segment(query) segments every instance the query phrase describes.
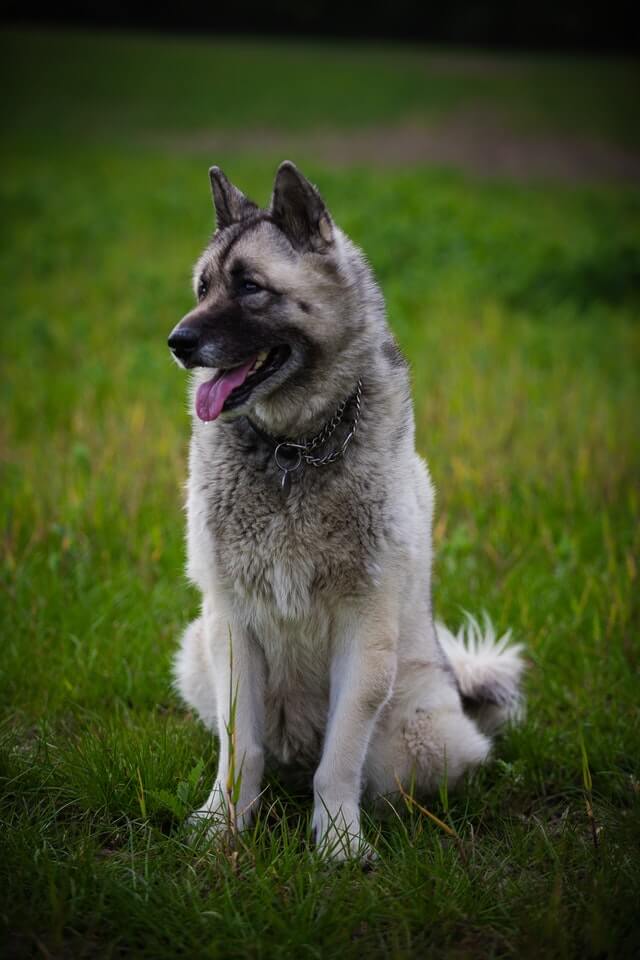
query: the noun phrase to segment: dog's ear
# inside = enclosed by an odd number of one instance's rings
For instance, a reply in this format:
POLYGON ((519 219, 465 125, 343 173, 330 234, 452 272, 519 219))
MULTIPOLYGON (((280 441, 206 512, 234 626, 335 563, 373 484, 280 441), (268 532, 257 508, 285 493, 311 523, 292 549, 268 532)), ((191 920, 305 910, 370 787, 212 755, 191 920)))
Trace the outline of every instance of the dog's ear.
POLYGON ((300 250, 314 250, 322 253, 333 243, 334 237, 333 223, 325 204, 316 188, 301 174, 292 162, 284 161, 279 167, 276 175, 270 211, 272 218, 288 237, 294 247, 300 250))
POLYGON ((239 222, 258 213, 259 209, 257 205, 246 198, 244 194, 231 183, 220 168, 212 165, 209 172, 218 229, 223 229, 231 224, 239 222))

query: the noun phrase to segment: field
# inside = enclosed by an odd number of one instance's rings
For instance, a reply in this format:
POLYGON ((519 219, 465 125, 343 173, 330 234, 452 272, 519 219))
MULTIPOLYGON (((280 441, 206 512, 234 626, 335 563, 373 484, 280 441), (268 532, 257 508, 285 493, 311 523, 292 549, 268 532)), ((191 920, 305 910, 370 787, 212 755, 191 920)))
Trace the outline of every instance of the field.
POLYGON ((432 54, 415 50, 7 31, 2 38, 2 351, 1 487, 2 566, 0 923, 5 957, 293 958, 356 957, 632 957, 640 946, 640 658, 638 586, 640 427, 640 230, 638 70, 631 62, 432 54), (232 849, 192 848, 182 827, 185 814, 205 799, 215 770, 216 745, 171 691, 170 663, 180 629, 198 610, 198 597, 185 581, 182 506, 189 424, 183 375, 169 360, 165 336, 190 305, 189 270, 214 225, 206 169, 215 160, 250 195, 265 204, 284 143, 321 189, 338 223, 366 250, 386 295, 390 322, 412 364, 418 447, 429 463, 437 489, 435 600, 438 615, 456 626, 465 610, 486 612, 528 646, 527 721, 500 738, 492 762, 455 792, 432 797, 428 808, 450 828, 448 833, 415 808, 404 821, 366 822, 381 857, 372 871, 324 865, 309 844, 310 797, 292 796, 272 780, 257 825, 232 849), (553 142, 576 169, 523 168, 514 176, 454 164, 342 157, 340 164, 308 146, 312 136, 342 140, 408 123, 413 130, 450 129, 469 118, 521 146, 553 142), (597 170, 581 166, 585 143, 610 160, 597 170))

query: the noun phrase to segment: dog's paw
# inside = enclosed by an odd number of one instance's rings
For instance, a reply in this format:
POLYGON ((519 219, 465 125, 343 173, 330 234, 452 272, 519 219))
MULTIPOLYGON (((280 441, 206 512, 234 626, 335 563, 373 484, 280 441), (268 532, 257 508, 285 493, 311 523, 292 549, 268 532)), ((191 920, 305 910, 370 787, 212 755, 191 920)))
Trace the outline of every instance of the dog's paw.
POLYGON ((365 839, 361 831, 358 811, 352 811, 350 816, 345 816, 342 808, 333 818, 324 808, 314 814, 313 829, 317 852, 325 860, 336 863, 356 860, 364 865, 371 864, 377 857, 375 850, 365 839))
POLYGON ((209 843, 217 839, 223 840, 233 834, 234 829, 227 810, 224 806, 214 809, 206 805, 190 815, 185 822, 185 826, 189 843, 195 846, 203 842, 209 843))
POLYGON ((349 861, 357 861, 365 867, 371 865, 379 858, 375 850, 364 838, 360 833, 356 835, 338 831, 329 831, 320 838, 316 845, 317 851, 321 858, 332 863, 343 863, 349 861))

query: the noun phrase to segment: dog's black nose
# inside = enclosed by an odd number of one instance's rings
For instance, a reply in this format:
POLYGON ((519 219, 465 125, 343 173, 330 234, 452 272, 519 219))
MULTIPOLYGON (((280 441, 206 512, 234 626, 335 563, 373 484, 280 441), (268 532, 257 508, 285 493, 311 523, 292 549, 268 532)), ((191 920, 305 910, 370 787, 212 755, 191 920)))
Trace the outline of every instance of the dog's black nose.
POLYGON ((198 345, 199 337, 197 332, 188 326, 183 327, 177 326, 171 333, 168 339, 168 346, 179 359, 186 360, 196 349, 198 345))

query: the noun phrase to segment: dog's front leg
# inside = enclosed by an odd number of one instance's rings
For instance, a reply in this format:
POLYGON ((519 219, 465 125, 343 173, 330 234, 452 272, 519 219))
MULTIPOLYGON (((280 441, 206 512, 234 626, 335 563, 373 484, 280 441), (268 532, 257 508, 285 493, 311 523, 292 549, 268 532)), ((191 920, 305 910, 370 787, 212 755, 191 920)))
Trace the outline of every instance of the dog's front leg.
POLYGON ((367 750, 380 710, 391 694, 396 671, 397 628, 392 603, 384 609, 352 609, 337 618, 337 630, 331 668, 331 702, 322 758, 314 778, 314 836, 322 854, 337 860, 370 855, 371 851, 361 834, 359 804, 362 785, 362 772, 367 750))
POLYGON ((217 776, 212 791, 203 807, 193 815, 194 822, 206 819, 213 832, 241 829, 248 825, 259 801, 264 764, 263 734, 264 722, 264 660, 257 645, 250 635, 230 613, 214 610, 205 602, 203 613, 205 635, 211 651, 212 672, 217 708, 217 721, 220 744, 217 776))

